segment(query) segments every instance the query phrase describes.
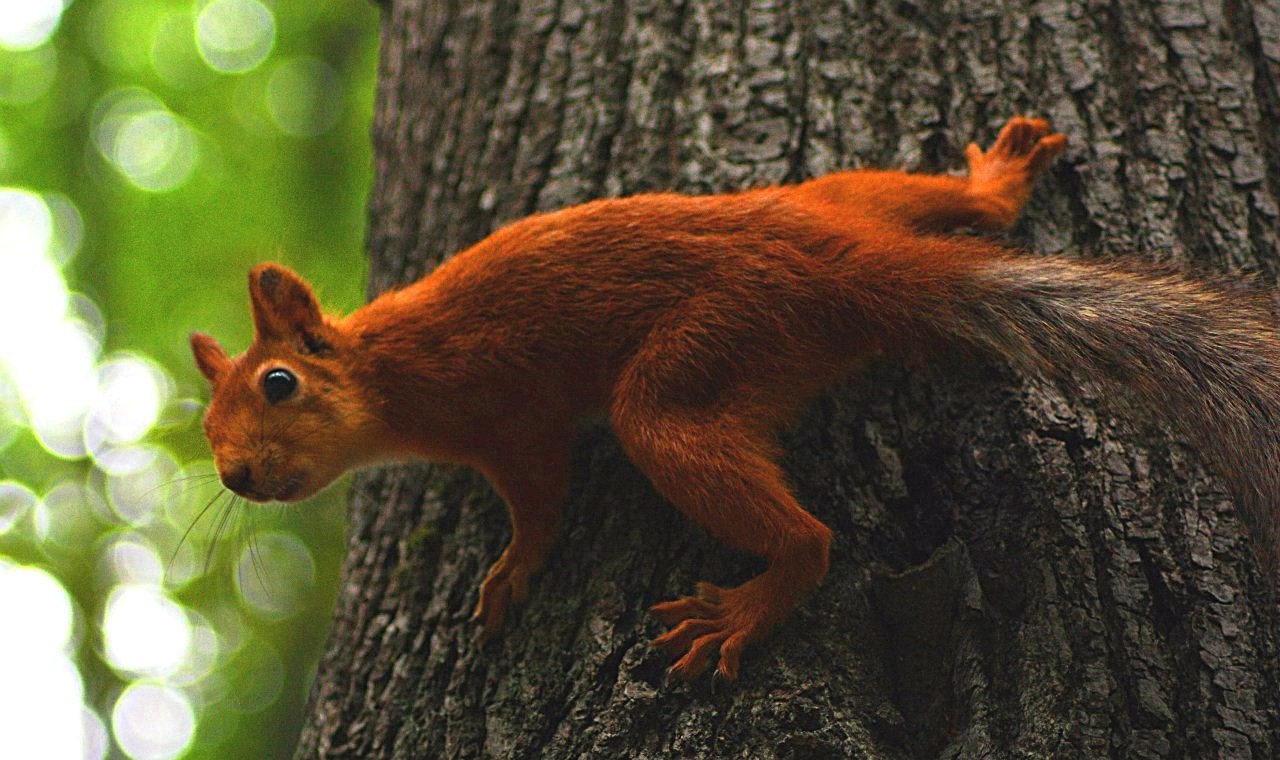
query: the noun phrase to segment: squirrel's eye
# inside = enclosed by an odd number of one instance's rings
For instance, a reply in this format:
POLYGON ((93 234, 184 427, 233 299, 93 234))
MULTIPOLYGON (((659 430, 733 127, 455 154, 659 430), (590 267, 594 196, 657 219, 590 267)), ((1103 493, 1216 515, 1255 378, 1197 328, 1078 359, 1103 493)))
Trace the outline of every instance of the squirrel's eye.
POLYGON ((293 395, 297 388, 297 379, 293 373, 283 368, 269 370, 264 376, 262 382, 264 393, 269 403, 275 404, 288 398, 293 395))

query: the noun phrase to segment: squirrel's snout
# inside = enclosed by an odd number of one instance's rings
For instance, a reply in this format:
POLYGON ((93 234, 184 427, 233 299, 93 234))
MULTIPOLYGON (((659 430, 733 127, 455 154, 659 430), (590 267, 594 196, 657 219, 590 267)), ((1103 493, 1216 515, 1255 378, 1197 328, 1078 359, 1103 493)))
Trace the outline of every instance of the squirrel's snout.
POLYGON ((256 468, 253 464, 246 462, 241 464, 233 464, 219 470, 220 479, 224 486, 238 495, 255 502, 266 502, 274 500, 288 501, 293 500, 302 491, 304 484, 304 477, 301 473, 285 478, 272 471, 271 463, 259 463, 256 468))
POLYGON ((247 495, 254 489, 254 481, 249 464, 242 464, 220 473, 220 478, 226 487, 240 495, 247 495))

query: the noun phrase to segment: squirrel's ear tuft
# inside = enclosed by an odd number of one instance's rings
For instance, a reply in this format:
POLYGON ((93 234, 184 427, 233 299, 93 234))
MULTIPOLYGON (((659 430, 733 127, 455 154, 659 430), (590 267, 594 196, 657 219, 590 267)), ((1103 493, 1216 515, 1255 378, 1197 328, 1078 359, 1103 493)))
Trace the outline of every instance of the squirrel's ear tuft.
POLYGON ((249 285, 256 331, 259 338, 280 339, 294 343, 300 352, 314 354, 323 353, 333 348, 326 336, 328 332, 320 307, 307 283, 292 271, 278 264, 268 263, 255 267, 249 274, 249 285))
POLYGON ((192 333, 190 337, 190 343, 197 367, 207 380, 214 386, 230 367, 231 361, 226 353, 218 343, 210 336, 200 333, 192 333))

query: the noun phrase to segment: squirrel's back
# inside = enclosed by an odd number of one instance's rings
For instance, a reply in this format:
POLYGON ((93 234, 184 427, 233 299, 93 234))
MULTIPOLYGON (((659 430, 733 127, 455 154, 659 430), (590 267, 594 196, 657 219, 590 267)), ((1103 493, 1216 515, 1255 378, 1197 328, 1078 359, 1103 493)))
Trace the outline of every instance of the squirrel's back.
MULTIPOLYGON (((597 201, 516 221, 443 264, 436 272, 403 290, 383 295, 358 313, 359 330, 402 343, 403 351, 458 355, 458 363, 479 369, 489 357, 493 364, 545 370, 577 385, 588 372, 597 386, 590 397, 606 400, 610 382, 642 340, 658 326, 680 322, 688 326, 686 350, 719 366, 712 381, 729 382, 742 372, 776 374, 792 366, 805 387, 830 384, 833 374, 847 369, 855 355, 869 349, 881 325, 850 310, 848 272, 864 267, 874 283, 881 258, 913 255, 919 241, 905 229, 889 228, 858 217, 835 219, 789 200, 786 188, 770 188, 720 196, 653 194, 597 201)), ((943 262, 923 259, 911 263, 923 283, 935 278, 943 262)))

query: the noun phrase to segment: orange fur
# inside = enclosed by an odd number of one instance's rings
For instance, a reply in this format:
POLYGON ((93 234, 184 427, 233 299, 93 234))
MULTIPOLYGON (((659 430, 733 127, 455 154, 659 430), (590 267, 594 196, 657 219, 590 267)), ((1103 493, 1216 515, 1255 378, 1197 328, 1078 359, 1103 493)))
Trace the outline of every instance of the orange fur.
POLYGON ((801 184, 706 197, 660 194, 603 200, 525 219, 500 230, 405 289, 384 294, 343 320, 324 317, 305 283, 283 267, 262 264, 249 275, 257 337, 246 353, 233 361, 207 336, 192 336, 193 352, 215 393, 205 422, 221 474, 249 498, 291 500, 307 497, 353 465, 411 456, 466 463, 484 472, 510 507, 514 537, 481 586, 475 615, 489 634, 500 628, 508 603, 522 601, 558 531, 576 419, 592 412, 606 413, 628 454, 672 503, 722 541, 766 558, 767 570, 735 589, 701 585, 697 596, 656 605, 652 612, 674 628, 654 642, 678 657, 670 672, 692 680, 719 650, 719 676, 735 679, 743 649, 766 635, 826 574, 831 531, 799 506, 785 484, 773 435, 810 397, 831 386, 887 342, 928 336, 913 312, 953 287, 947 276, 1002 252, 986 242, 934 235, 961 227, 1000 229, 1013 224, 1037 176, 1066 145, 1044 120, 1014 118, 987 153, 969 146, 969 179, 871 171, 839 173, 801 184), (300 381, 295 397, 269 404, 261 388, 265 372, 288 368, 300 381))

